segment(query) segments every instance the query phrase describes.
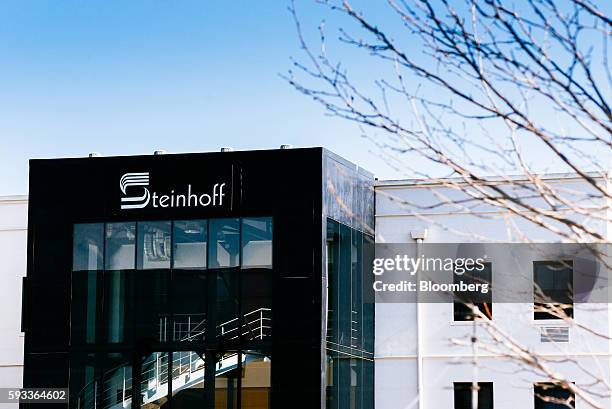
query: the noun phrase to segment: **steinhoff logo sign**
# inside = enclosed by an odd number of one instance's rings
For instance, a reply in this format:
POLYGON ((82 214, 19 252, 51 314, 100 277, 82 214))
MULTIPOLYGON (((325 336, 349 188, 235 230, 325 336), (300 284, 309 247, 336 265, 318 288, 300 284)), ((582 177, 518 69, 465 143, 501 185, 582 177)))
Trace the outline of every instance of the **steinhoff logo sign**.
POLYGON ((156 208, 206 207, 211 206, 222 206, 224 200, 226 183, 215 183, 212 188, 212 192, 207 193, 193 192, 191 184, 188 184, 185 190, 181 192, 177 192, 173 189, 168 192, 158 192, 150 190, 150 176, 149 172, 135 172, 124 174, 120 179, 120 187, 122 195, 121 200, 121 210, 136 209, 141 209, 148 206, 156 208))

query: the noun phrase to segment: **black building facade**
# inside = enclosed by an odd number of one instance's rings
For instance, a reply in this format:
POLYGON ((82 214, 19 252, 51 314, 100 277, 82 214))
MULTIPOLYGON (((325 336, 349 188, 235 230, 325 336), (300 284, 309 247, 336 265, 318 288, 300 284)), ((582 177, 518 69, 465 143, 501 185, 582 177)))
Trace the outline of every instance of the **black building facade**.
POLYGON ((121 157, 38 160, 30 161, 30 180, 27 277, 24 282, 23 327, 25 334, 24 387, 69 387, 71 408, 303 408, 368 409, 373 407, 374 306, 363 302, 369 276, 365 271, 373 255, 374 204, 371 175, 322 148, 303 149, 121 157))

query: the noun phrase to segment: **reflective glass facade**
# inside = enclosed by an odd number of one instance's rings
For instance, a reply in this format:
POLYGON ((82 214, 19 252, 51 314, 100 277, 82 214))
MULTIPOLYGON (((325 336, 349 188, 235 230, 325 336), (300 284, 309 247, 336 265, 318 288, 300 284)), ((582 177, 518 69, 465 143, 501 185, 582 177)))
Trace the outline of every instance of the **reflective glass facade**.
POLYGON ((332 219, 328 219, 327 228, 327 240, 328 314, 326 344, 327 360, 327 394, 326 409, 370 409, 374 407, 373 381, 374 371, 374 336, 373 332, 374 304, 364 302, 364 288, 362 280, 371 277, 363 268, 372 264, 374 238, 365 233, 351 228, 332 219))
POLYGON ((362 269, 370 256, 365 244, 371 242, 372 230, 364 222, 363 209, 373 209, 370 195, 353 192, 344 179, 350 177, 371 185, 371 177, 323 149, 298 149, 294 150, 82 159, 36 160, 31 162, 28 269, 24 290, 23 328, 25 333, 24 387, 70 387, 70 408, 317 408, 371 408, 373 380, 373 305, 361 302, 362 269), (342 196, 350 195, 351 216, 344 218, 327 195, 330 182, 345 184, 342 196), (327 173, 339 165, 342 171, 328 178, 327 173))
POLYGON ((272 290, 270 272, 272 268, 273 223, 270 217, 201 220, 153 221, 129 223, 88 223, 74 224, 70 346, 81 355, 74 363, 87 362, 89 369, 72 368, 70 379, 71 408, 91 407, 110 408, 116 406, 163 407, 172 398, 174 407, 188 408, 206 407, 208 395, 215 396, 214 408, 236 407, 245 399, 255 402, 245 407, 269 408, 271 379, 271 351, 266 351, 266 341, 272 337, 272 290), (141 351, 138 356, 133 356, 142 343, 161 346, 158 351, 141 351), (206 385, 206 364, 212 365, 208 375, 215 378, 215 384, 206 385), (242 350, 241 345, 261 343, 257 349, 242 350), (250 377, 237 381, 240 372, 249 372, 250 377), (100 260, 101 248, 105 248, 104 261, 100 260), (214 245, 207 246, 209 236, 214 245))

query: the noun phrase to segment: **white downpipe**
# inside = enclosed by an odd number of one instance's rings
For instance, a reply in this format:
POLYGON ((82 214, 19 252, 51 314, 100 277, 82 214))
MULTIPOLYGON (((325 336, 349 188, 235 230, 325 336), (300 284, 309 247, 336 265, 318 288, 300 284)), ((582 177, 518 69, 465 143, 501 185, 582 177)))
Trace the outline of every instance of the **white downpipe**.
MULTIPOLYGON (((416 308, 417 320, 417 385, 418 407, 420 409, 424 409, 423 388, 423 350, 422 341, 423 337, 422 318, 422 311, 420 302, 417 298, 416 308)), ((417 239, 417 258, 420 252, 423 239, 417 239)))
MULTIPOLYGON (((416 309, 417 335, 417 387, 418 409, 424 409, 423 389, 423 329, 422 325, 423 321, 422 316, 422 310, 417 292, 416 309)), ((424 240, 427 236, 427 229, 419 232, 412 232, 411 236, 416 242, 416 257, 418 258, 422 250, 422 245, 424 240)))

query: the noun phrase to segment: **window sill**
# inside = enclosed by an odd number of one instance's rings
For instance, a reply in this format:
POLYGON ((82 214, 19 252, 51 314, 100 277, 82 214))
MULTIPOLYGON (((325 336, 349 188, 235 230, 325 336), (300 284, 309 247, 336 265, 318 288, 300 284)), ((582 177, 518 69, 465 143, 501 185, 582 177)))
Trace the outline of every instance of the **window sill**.
MULTIPOLYGON (((473 320, 467 321, 455 321, 453 320, 449 322, 451 326, 472 326, 474 322, 473 320)), ((492 320, 487 320, 487 322, 495 322, 493 318, 492 320)))
POLYGON ((536 320, 532 318, 532 325, 537 326, 564 326, 569 327, 572 325, 566 321, 562 319, 548 319, 536 320))

